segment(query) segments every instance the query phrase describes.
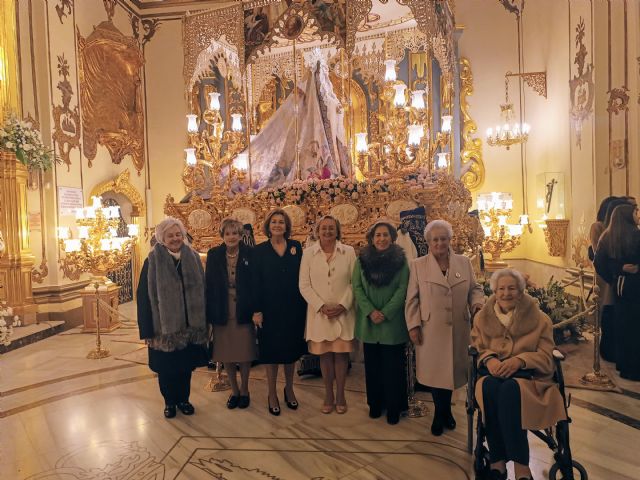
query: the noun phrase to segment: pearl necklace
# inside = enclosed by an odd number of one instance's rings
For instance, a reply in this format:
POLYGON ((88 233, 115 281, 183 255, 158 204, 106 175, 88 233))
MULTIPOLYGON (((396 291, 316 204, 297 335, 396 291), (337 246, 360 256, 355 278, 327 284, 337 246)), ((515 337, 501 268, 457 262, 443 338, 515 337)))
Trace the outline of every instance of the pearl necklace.
POLYGON ((236 253, 232 255, 227 252, 226 254, 227 258, 231 258, 232 259, 237 257, 238 256, 238 252, 236 252, 236 253))

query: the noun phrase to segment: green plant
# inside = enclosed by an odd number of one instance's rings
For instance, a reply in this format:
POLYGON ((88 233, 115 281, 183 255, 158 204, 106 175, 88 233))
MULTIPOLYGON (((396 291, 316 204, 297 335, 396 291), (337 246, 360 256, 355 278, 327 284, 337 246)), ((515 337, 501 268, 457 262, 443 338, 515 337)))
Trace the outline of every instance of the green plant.
POLYGON ((13 115, 9 115, 0 129, 0 149, 14 153, 19 161, 30 169, 46 171, 50 169, 54 162, 59 162, 59 160, 55 155, 54 151, 43 144, 40 132, 34 128, 30 122, 20 120, 13 115))
MULTIPOLYGON (((551 321, 555 325, 577 314, 580 310, 580 303, 566 293, 565 288, 557 281, 552 276, 546 286, 540 287, 527 287, 527 293, 538 300, 541 310, 550 317, 551 321)), ((576 322, 571 323, 559 328, 554 328, 554 339, 557 344, 565 343, 570 341, 575 342, 582 337, 581 331, 585 320, 581 319, 576 322)))

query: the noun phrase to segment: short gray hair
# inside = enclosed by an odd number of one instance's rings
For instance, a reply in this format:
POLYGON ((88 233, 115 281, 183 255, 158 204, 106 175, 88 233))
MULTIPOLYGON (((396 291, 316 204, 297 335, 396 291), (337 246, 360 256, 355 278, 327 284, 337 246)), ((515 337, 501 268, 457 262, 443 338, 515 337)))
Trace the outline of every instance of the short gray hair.
POLYGON ((158 243, 165 246, 164 238, 167 231, 171 228, 176 225, 178 226, 183 236, 184 242, 188 244, 186 228, 181 220, 173 217, 167 217, 155 226, 155 237, 158 243))
POLYGON ((495 293, 499 279, 506 276, 509 276, 515 279, 518 289, 521 293, 525 291, 526 285, 526 281, 523 275, 518 271, 514 269, 509 268, 506 268, 495 271, 490 278, 490 286, 491 290, 495 293))
POLYGON ((227 229, 235 229, 236 233, 240 234, 242 236, 244 228, 243 223, 233 218, 228 217, 223 219, 220 226, 219 231, 220 236, 224 239, 224 234, 227 229))
POLYGON ((424 230, 424 237, 427 242, 429 242, 429 236, 431 232, 434 228, 444 228, 447 232, 449 239, 453 238, 453 230, 452 225, 448 222, 444 220, 440 219, 435 219, 437 220, 433 220, 427 224, 424 230))

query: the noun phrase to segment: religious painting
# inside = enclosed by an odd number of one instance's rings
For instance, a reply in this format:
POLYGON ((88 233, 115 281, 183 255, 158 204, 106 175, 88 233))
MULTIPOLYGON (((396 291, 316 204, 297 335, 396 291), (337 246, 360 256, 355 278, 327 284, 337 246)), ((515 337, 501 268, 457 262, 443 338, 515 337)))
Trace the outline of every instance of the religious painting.
POLYGON ((141 69, 144 61, 137 39, 124 36, 109 20, 98 25, 86 39, 78 33, 80 91, 81 95, 84 153, 91 165, 96 156, 98 144, 103 145, 109 152, 113 163, 120 164, 125 156, 130 155, 139 174, 144 166, 144 118, 143 114, 141 69))

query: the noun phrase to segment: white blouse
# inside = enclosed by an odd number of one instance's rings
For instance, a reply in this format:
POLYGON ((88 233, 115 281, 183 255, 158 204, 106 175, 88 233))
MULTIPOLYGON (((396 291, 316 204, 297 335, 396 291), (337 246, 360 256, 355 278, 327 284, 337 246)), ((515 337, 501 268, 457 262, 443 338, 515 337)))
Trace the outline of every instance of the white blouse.
POLYGON ((299 288, 308 305, 307 312, 305 338, 314 342, 331 341, 338 339, 349 340, 354 339, 355 319, 355 307, 351 280, 356 258, 353 247, 337 242, 335 251, 328 260, 319 242, 304 250, 300 269, 299 288), (338 317, 330 320, 327 316, 319 311, 324 304, 340 304, 347 310, 338 317))

